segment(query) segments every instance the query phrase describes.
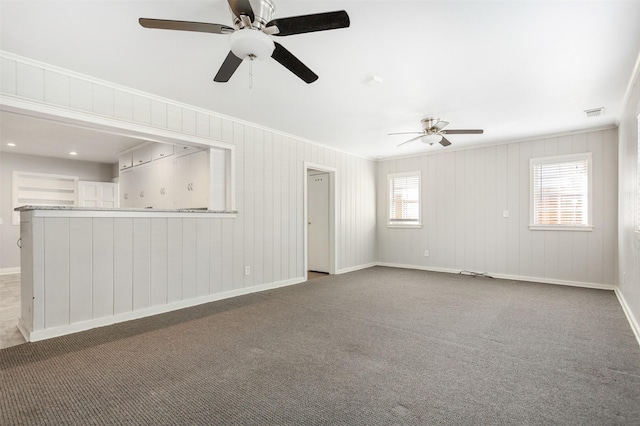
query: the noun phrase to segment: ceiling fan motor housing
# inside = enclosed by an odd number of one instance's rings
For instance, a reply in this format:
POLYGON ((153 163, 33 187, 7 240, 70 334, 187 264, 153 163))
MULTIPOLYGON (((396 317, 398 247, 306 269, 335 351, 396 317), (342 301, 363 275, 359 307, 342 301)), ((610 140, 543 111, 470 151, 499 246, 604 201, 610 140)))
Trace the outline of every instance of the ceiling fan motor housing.
MULTIPOLYGON (((271 0, 247 0, 253 9, 254 17, 251 27, 255 29, 261 30, 266 27, 266 24, 271 21, 275 11, 275 7, 271 0)), ((235 15, 232 9, 231 12, 234 17, 234 26, 239 30, 247 27, 240 17, 235 15)))
POLYGON ((429 131, 434 125, 440 121, 440 119, 438 118, 425 118, 421 120, 422 127, 424 131, 429 132, 429 131))

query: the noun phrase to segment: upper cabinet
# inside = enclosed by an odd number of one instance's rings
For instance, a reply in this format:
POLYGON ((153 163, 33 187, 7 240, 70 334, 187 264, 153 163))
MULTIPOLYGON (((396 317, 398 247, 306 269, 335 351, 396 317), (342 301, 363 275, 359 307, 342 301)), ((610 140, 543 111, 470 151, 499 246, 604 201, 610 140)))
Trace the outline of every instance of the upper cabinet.
POLYGON ((133 165, 133 156, 131 152, 128 153, 120 155, 119 160, 119 170, 124 170, 132 167, 133 165))
POLYGON ((225 210, 228 203, 228 190, 229 160, 227 151, 215 148, 207 149, 177 146, 166 144, 155 143, 144 145, 120 158, 120 207, 125 208, 186 209, 202 209, 225 210))
POLYGON ((133 165, 138 166, 150 162, 152 158, 152 145, 145 145, 133 151, 133 165))

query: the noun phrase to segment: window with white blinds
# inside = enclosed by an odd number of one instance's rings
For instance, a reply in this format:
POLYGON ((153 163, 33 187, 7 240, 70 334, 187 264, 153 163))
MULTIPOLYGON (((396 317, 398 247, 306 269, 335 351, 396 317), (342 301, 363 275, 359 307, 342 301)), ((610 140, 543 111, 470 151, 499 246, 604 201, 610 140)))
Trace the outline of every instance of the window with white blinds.
POLYGON ((531 170, 531 229, 556 229, 591 230, 591 153, 530 159, 531 170))
POLYGON ((389 226, 406 226, 411 227, 420 226, 420 186, 421 174, 418 170, 414 172, 390 174, 388 175, 389 195, 389 226))

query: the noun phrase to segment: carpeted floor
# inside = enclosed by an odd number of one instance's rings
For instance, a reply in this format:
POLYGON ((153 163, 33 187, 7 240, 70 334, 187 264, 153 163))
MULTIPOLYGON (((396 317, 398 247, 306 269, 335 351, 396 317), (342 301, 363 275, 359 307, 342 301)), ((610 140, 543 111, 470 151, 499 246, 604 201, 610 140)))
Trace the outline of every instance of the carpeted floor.
POLYGON ((0 424, 54 424, 77 425, 105 424, 194 425, 235 424, 421 424, 590 424, 595 425, 640 424, 640 349, 613 292, 409 270, 377 267, 342 275, 319 278, 300 285, 250 295, 40 342, 0 350, 0 424))

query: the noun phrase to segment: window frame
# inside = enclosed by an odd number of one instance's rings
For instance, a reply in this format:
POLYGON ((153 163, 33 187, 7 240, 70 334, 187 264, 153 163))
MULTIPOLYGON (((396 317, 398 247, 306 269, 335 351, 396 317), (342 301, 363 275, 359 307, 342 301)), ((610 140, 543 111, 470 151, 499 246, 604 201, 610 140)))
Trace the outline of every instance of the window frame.
POLYGON ((421 171, 417 171, 415 171, 396 173, 389 173, 387 176, 387 201, 386 205, 387 215, 387 228, 422 228, 422 205, 421 182, 421 171), (417 202, 418 206, 418 218, 415 220, 409 220, 391 219, 391 182, 393 179, 405 177, 409 177, 411 176, 417 176, 418 180, 417 190, 418 196, 417 202))
POLYGON ((592 167, 592 153, 590 152, 554 156, 530 158, 530 181, 529 185, 530 189, 529 199, 530 203, 529 229, 533 231, 544 230, 569 231, 593 231, 593 211, 592 206, 593 202, 592 167), (586 160, 587 166, 587 225, 567 224, 538 224, 534 223, 535 216, 534 181, 534 171, 536 166, 542 164, 555 164, 576 161, 583 161, 586 160))

